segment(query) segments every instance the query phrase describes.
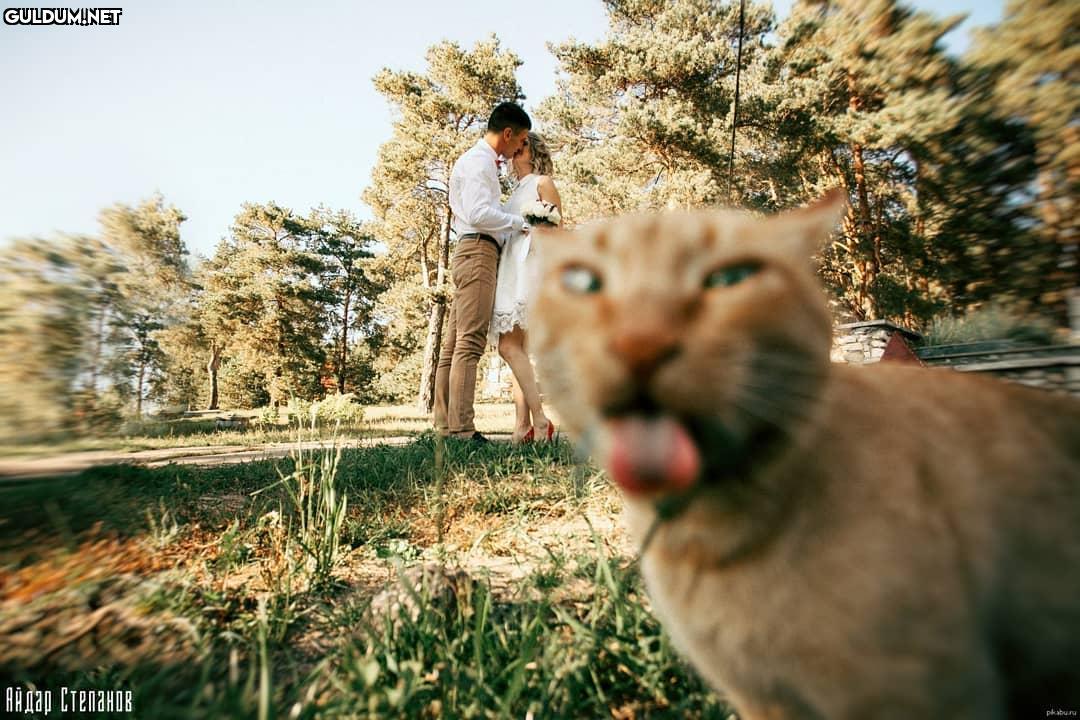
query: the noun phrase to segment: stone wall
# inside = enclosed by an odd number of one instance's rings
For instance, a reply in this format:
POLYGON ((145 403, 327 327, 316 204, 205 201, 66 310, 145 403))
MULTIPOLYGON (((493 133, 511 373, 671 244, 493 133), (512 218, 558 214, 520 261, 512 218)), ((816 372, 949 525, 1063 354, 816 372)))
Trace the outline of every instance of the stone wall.
POLYGON ((885 321, 878 320, 837 325, 834 329, 834 339, 831 359, 835 362, 844 362, 850 364, 865 364, 881 361, 891 343, 894 348, 901 341, 909 348, 922 339, 919 334, 885 321))

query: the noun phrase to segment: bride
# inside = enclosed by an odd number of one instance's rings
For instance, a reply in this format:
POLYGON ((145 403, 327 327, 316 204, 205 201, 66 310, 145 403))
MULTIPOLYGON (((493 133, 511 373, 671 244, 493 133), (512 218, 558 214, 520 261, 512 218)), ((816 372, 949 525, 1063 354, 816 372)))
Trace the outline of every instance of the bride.
MULTIPOLYGON (((544 413, 533 368, 526 351, 525 310, 535 280, 530 238, 528 232, 519 232, 510 237, 500 256, 490 338, 512 371, 516 422, 512 438, 515 443, 530 442, 537 438, 551 442, 555 427, 544 413)), ((519 182, 503 207, 508 212, 521 215, 524 208, 539 200, 555 205, 561 213, 561 200, 552 178, 553 164, 545 142, 536 132, 529 132, 527 141, 512 159, 512 171, 519 182)))

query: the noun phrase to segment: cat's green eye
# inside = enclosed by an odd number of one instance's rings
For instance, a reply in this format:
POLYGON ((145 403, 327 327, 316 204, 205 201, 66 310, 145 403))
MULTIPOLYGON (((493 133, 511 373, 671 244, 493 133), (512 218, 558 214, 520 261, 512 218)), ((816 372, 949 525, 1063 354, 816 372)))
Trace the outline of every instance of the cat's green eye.
POLYGON ((704 284, 706 288, 730 287, 739 283, 758 272, 760 266, 755 263, 744 263, 720 268, 710 273, 706 278, 704 284))
POLYGON ((571 266, 564 269, 561 274, 561 284, 567 290, 576 294, 590 294, 598 292, 602 289, 602 280, 597 272, 581 266, 571 266))

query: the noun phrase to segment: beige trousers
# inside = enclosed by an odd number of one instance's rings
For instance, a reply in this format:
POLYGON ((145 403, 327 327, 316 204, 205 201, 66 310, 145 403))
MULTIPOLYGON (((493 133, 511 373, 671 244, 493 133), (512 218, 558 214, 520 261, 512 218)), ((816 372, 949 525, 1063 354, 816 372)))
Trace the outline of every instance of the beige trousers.
POLYGON ((449 320, 445 328, 435 380, 434 423, 436 431, 445 436, 470 437, 475 430, 474 419, 474 401, 478 363, 485 349, 493 310, 498 264, 498 250, 492 242, 478 238, 459 239, 450 267, 455 293, 449 312, 449 320))

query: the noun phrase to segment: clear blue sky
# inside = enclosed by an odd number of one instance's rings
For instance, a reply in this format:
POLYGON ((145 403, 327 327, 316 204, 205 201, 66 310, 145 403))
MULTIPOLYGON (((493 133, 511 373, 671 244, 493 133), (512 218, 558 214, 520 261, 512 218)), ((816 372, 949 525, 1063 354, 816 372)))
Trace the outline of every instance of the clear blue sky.
MULTIPOLYGON (((456 1, 313 2, 307 4, 251 0, 124 3, 119 27, 0 27, 0 241, 17 236, 46 235, 54 231, 95 233, 98 210, 115 202, 134 203, 158 190, 189 217, 181 233, 192 252, 209 255, 243 202, 275 201, 302 213, 321 203, 371 217, 359 196, 369 180, 379 145, 391 136, 390 112, 385 100, 372 89, 371 77, 382 67, 423 70, 425 48, 444 38, 468 46, 493 32, 525 62, 518 74, 530 107, 554 91, 555 63, 544 43, 570 38, 597 42, 607 31, 606 17, 601 0, 547 0, 541 4, 456 1)), ((998 21, 1002 0, 916 0, 914 4, 942 15, 969 12, 969 22, 947 40, 957 53, 967 44, 967 27, 998 21)), ((787 14, 791 0, 776 0, 778 16, 787 14)))

